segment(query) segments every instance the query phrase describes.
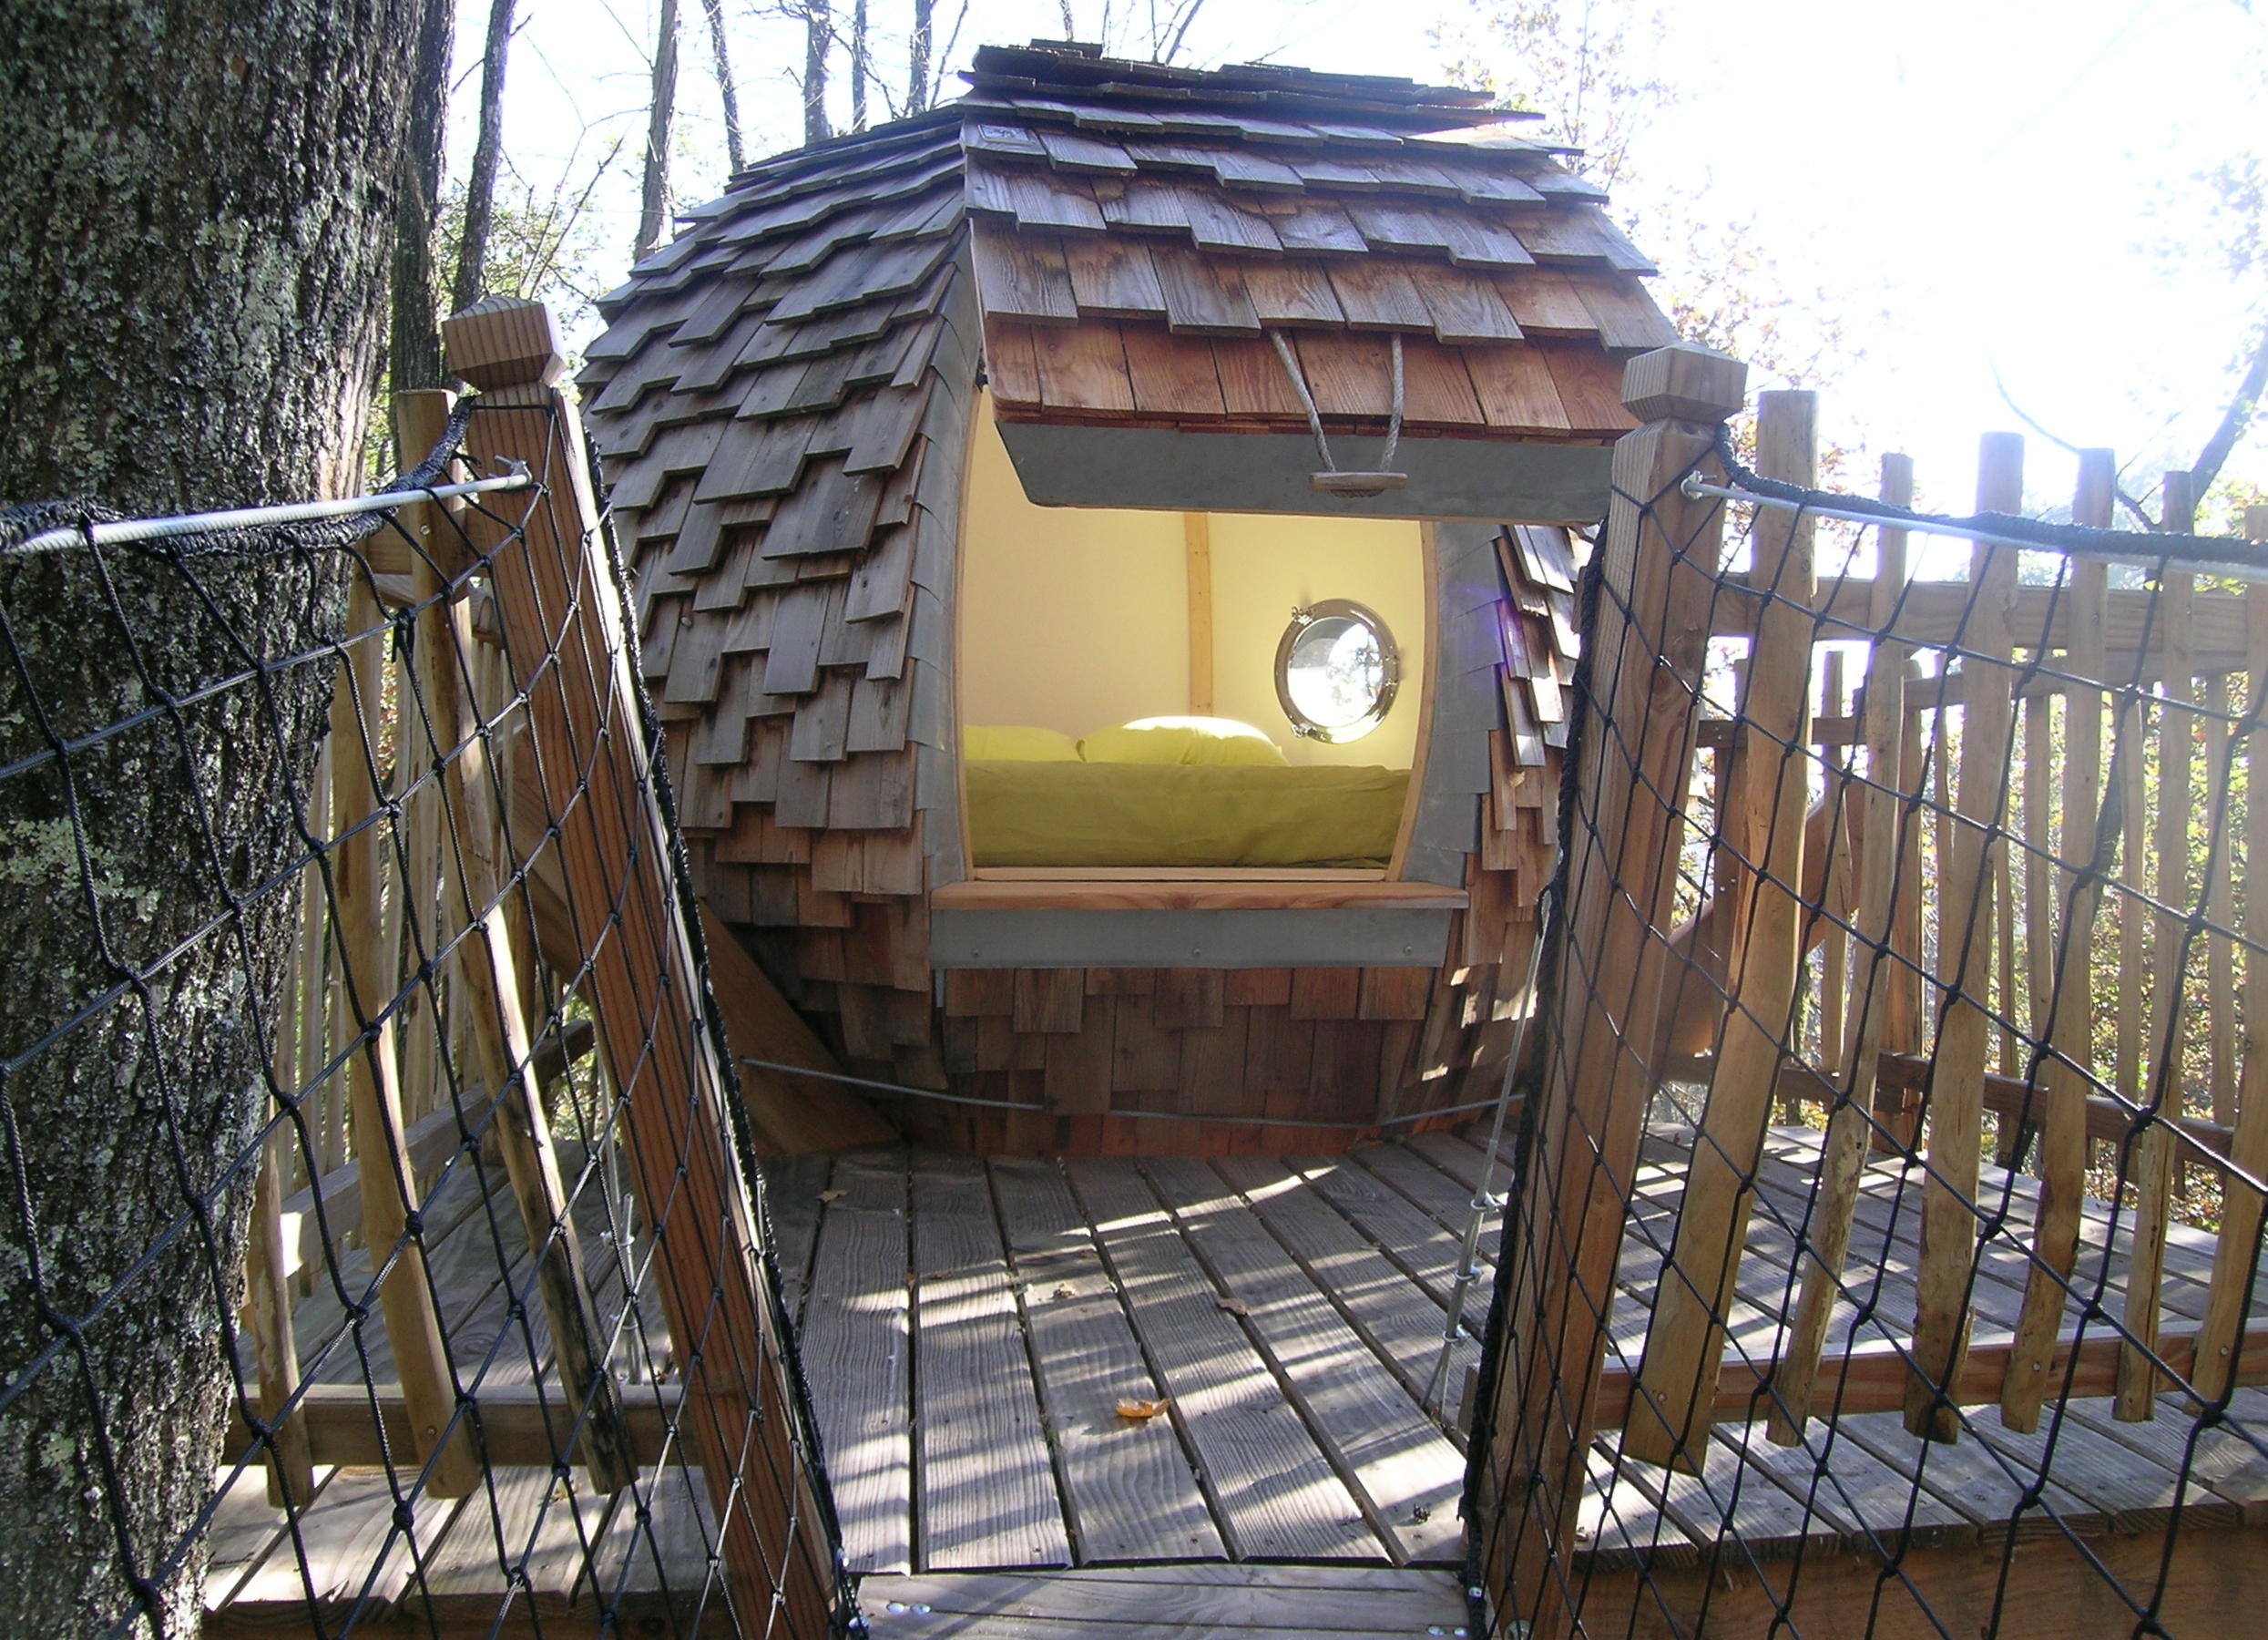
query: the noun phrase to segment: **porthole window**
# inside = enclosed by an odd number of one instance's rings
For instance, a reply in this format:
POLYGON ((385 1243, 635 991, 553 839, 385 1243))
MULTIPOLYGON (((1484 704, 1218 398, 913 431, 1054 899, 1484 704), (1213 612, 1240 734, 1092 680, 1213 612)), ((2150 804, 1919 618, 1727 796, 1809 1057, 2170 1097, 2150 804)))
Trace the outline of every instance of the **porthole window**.
POLYGON ((1297 610, 1280 641, 1275 664, 1275 682, 1280 702, 1296 734, 1336 744, 1356 740, 1376 728, 1390 710, 1398 685, 1399 652, 1384 621, 1374 611, 1351 600, 1327 600, 1297 610))

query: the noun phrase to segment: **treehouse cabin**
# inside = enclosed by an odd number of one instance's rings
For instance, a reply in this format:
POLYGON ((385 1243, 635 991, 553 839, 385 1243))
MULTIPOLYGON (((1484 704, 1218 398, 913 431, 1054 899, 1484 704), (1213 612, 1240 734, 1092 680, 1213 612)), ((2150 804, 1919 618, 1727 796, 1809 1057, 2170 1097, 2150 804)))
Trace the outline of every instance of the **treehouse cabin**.
POLYGON ((1552 833, 1574 659, 1575 526, 1604 516, 1624 358, 1672 337, 1643 288, 1650 266, 1601 210, 1603 194, 1475 94, 1261 66, 1200 74, 1039 46, 979 52, 967 97, 932 114, 756 166, 612 295, 581 382, 620 538, 634 562, 645 674, 659 702, 697 885, 710 911, 851 1075, 979 1103, 875 1096, 903 1133, 977 1152, 1217 1149, 1237 1132, 1221 1118, 1315 1122, 1302 1143, 1339 1149, 1373 1124, 1488 1098, 1522 1001, 1552 833))

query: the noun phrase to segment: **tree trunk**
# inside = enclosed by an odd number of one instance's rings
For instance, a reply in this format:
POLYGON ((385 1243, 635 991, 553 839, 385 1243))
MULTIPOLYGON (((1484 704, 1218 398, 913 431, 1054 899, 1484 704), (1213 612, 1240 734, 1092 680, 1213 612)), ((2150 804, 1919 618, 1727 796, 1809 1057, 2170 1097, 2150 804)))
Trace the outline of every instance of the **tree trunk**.
POLYGON ((910 116, 924 112, 928 106, 930 68, 934 32, 934 0, 913 0, 913 25, 908 42, 909 71, 906 112, 910 116))
POLYGON ((868 125, 867 94, 868 74, 868 0, 854 0, 851 45, 851 88, 853 131, 864 131, 868 125))
POLYGON ((669 175, 673 139, 674 110, 679 28, 678 0, 662 0, 653 66, 649 129, 639 231, 633 261, 641 261, 662 244, 669 216, 669 175))
POLYGON ((485 253, 493 219, 495 184, 501 159, 503 99, 509 46, 514 26, 516 0, 493 0, 484 50, 482 87, 475 145, 467 178, 465 206, 453 292, 453 310, 460 311, 480 299, 484 292, 485 253))
POLYGON ((725 124, 729 161, 735 175, 745 168, 746 160, 736 87, 730 65, 722 0, 704 0, 725 124))
MULTIPOLYGON (((454 5, 434 2, 425 5, 417 36, 402 156, 395 184, 395 218, 388 362, 390 385, 394 392, 442 386, 446 379, 439 329, 434 254, 454 31, 454 5)), ((401 466, 413 466, 424 452, 399 452, 401 466)))
POLYGON ((806 60, 803 81, 804 136, 807 146, 827 140, 832 134, 826 112, 827 61, 832 43, 831 0, 805 0, 806 60))
MULTIPOLYGON (((324 667, 295 667, 183 702, 179 692, 337 630, 337 554, 215 555, 192 561, 209 603, 158 555, 71 549, 1 562, 0 843, 0 1584, 12 1634, 196 1633, 206 1550, 186 1538, 209 1491, 232 1388, 229 1358, 267 1087, 264 1040, 289 949, 291 893, 263 891, 300 847, 283 784, 309 771, 330 692, 324 667), (159 702, 144 725, 71 750, 68 761, 19 762, 159 702)), ((0 340, 10 387, 0 398, 0 497, 88 497, 142 514, 339 494, 354 488, 380 339, 405 103, 422 7, 403 0, 15 0, 0 73, 0 340)))

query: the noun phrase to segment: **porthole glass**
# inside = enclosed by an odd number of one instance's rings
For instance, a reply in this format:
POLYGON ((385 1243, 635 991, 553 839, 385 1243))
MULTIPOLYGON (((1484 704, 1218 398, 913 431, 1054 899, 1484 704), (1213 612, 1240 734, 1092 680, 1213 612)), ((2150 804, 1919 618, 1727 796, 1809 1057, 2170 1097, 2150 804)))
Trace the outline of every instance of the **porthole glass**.
POLYGON ((1296 734, 1333 743, 1351 742, 1373 731, 1390 711, 1398 683, 1398 652, 1390 632, 1375 612, 1348 600, 1328 600, 1297 610, 1279 643, 1274 676, 1280 702, 1296 734))

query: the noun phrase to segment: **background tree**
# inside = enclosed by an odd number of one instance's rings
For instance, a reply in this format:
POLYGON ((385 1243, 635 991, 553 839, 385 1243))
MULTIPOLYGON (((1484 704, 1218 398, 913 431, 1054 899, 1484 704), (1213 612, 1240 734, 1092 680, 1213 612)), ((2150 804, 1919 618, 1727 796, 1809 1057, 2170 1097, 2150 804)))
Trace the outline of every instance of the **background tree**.
POLYGON ((652 73, 639 222, 632 260, 641 260, 659 247, 669 224, 670 202, 669 176, 673 145, 679 26, 678 0, 661 0, 652 73))
POLYGON ((516 0, 492 0, 482 62, 482 88, 475 142, 467 179, 453 291, 453 308, 459 311, 478 300, 486 289, 484 279, 496 179, 502 154, 503 102, 509 48, 515 27, 516 0))
POLYGON ((434 265, 434 249, 440 212, 443 150, 445 137, 454 28, 454 5, 438 2, 424 5, 417 36, 402 156, 395 184, 395 217, 388 361, 388 377, 394 390, 441 386, 444 380, 443 349, 437 323, 439 297, 434 265))
POLYGON ((722 0, 703 0, 710 36, 714 67, 719 86, 730 166, 736 174, 747 165, 737 92, 731 67, 722 0))
POLYGON ((805 65, 802 81, 805 144, 825 142, 832 135, 826 107, 829 55, 833 42, 830 0, 804 0, 800 9, 805 26, 805 65))
MULTIPOLYGON (((76 759, 74 811, 97 846, 89 904, 55 779, 13 778, 0 794, 0 1064, 138 969, 148 984, 0 1078, 0 1584, 15 1634, 196 1633, 204 1551, 163 1566, 208 1499, 227 1411, 226 1320, 207 1271, 240 1272, 250 1176, 222 1173, 256 1135, 268 1102, 261 1037, 289 948, 289 895, 256 897, 225 938, 192 938, 226 901, 281 869, 298 846, 276 794, 286 773, 246 690, 180 710, 178 739, 76 759), (132 1294, 67 1342, 34 1298, 34 1270, 56 1313, 84 1315, 148 1253, 132 1294), (207 1222, 168 1242, 162 1235, 198 1196, 209 1202, 207 1222)), ((144 515, 337 494, 352 487, 379 356, 404 118, 424 6, 406 0, 15 0, 0 73, 0 343, 10 390, 0 397, 0 497, 86 497, 144 515)), ((72 735, 150 704, 135 666, 168 690, 240 663, 220 621, 268 655, 336 618, 336 570, 314 576, 289 559, 207 561, 216 609, 133 553, 108 555, 105 587, 84 552, 0 560, 11 658, 0 680, 0 764, 43 744, 22 689, 28 674, 72 735), (134 615, 141 648, 130 659, 100 618, 107 596, 134 615)), ((308 670, 274 679, 276 712, 310 762, 328 690, 308 670)))

